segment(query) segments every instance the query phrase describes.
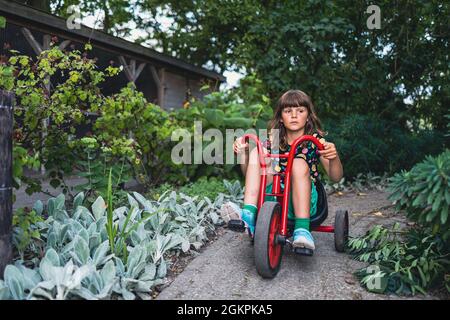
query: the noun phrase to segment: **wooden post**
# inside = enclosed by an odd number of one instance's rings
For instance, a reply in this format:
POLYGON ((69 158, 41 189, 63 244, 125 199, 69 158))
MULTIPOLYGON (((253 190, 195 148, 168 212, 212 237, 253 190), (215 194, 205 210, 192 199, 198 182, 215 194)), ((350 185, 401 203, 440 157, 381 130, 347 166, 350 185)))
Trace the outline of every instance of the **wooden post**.
POLYGON ((12 178, 12 149, 13 127, 13 110, 14 94, 8 91, 0 90, 0 278, 3 278, 4 269, 12 260, 12 244, 11 240, 12 232, 12 178))
POLYGON ((162 108, 164 108, 164 104, 165 90, 166 89, 165 84, 165 70, 166 69, 162 68, 157 72, 155 67, 150 65, 150 69, 152 74, 153 79, 155 82, 157 89, 157 101, 158 105, 162 108))

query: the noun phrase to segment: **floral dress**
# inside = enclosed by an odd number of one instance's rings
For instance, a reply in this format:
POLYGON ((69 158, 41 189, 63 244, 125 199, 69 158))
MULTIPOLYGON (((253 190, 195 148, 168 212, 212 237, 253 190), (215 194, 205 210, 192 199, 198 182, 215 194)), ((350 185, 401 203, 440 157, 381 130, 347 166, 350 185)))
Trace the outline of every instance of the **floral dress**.
MULTIPOLYGON (((297 149, 295 154, 295 158, 300 158, 304 159, 307 163, 309 167, 310 175, 312 182, 316 183, 316 179, 320 179, 317 168, 319 163, 319 159, 320 155, 316 146, 311 141, 307 141, 297 146, 297 149)), ((280 173, 284 173, 286 169, 288 158, 273 158, 272 167, 274 171, 280 173)), ((265 140, 262 145, 267 149, 269 153, 280 154, 289 154, 291 145, 288 145, 285 149, 280 146, 279 150, 271 150, 271 145, 269 140, 265 140)), ((323 144, 326 140, 317 132, 312 135, 315 137, 323 144)), ((284 174, 281 177, 281 187, 284 191, 284 174)))

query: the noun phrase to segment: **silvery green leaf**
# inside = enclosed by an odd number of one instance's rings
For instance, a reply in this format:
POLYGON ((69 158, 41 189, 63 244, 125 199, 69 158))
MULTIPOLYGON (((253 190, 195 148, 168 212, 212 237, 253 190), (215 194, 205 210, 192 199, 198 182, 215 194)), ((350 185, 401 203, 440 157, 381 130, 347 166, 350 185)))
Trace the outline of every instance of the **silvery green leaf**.
POLYGON ((152 280, 155 278, 156 274, 156 265, 152 263, 151 264, 147 264, 145 268, 145 272, 144 274, 145 278, 143 280, 145 279, 152 280))
POLYGON ((214 224, 218 224, 220 220, 218 215, 217 215, 215 211, 210 211, 209 214, 211 219, 214 224))
POLYGON ((143 281, 139 280, 135 285, 134 288, 133 288, 136 293, 141 292, 149 293, 151 291, 151 287, 153 283, 153 281, 143 281))
POLYGON ((75 270, 72 277, 71 276, 66 287, 70 290, 78 287, 81 285, 81 281, 95 270, 94 266, 88 265, 83 265, 83 266, 75 270))
POLYGON ((96 220, 98 221, 101 217, 103 217, 106 210, 106 204, 104 200, 100 195, 93 204, 92 207, 92 211, 96 220))
POLYGON ((73 289, 71 293, 80 297, 86 300, 96 300, 100 299, 89 290, 87 288, 81 287, 81 288, 74 290, 73 289))
POLYGON ((101 218, 97 220, 96 224, 97 226, 97 230, 100 230, 105 229, 107 220, 106 216, 105 216, 101 217, 101 218))
POLYGON ((140 194, 136 192, 133 192, 133 195, 136 200, 147 210, 151 209, 151 203, 144 197, 140 194))
POLYGON ((93 258, 93 261, 95 265, 99 265, 102 261, 106 255, 110 247, 109 246, 109 241, 107 240, 100 244, 95 251, 93 258))
POLYGON ((139 207, 139 203, 129 194, 127 194, 128 201, 131 207, 137 207, 137 208, 139 207))
POLYGON ((164 278, 166 276, 167 272, 167 265, 165 261, 163 260, 162 260, 158 268, 157 275, 158 278, 164 278))
POLYGON ((97 227, 95 223, 91 224, 90 224, 87 230, 87 231, 90 237, 91 236, 92 236, 97 233, 97 227))
POLYGON ((122 297, 126 300, 133 300, 135 299, 135 295, 131 292, 125 289, 122 289, 122 293, 121 291, 122 297))
POLYGON ((137 246, 132 249, 128 257, 127 266, 127 274, 131 275, 137 271, 133 270, 142 262, 145 262, 145 252, 143 248, 139 246, 137 246))
POLYGON ((101 242, 100 234, 96 232, 96 233, 91 236, 90 235, 89 242, 89 250, 92 254, 100 244, 101 242))
POLYGON ((73 219, 70 219, 68 220, 70 228, 73 233, 74 234, 78 234, 81 230, 85 229, 83 225, 79 222, 78 221, 73 219))
POLYGON ((60 266, 60 258, 57 252, 52 248, 48 249, 45 255, 45 259, 46 259, 52 264, 50 265, 56 266, 60 266))
POLYGON ((136 246, 140 244, 142 240, 141 239, 138 233, 134 230, 130 233, 130 238, 133 245, 134 246, 136 246))
POLYGON ((35 299, 38 298, 44 298, 50 300, 54 300, 55 298, 52 294, 50 290, 52 290, 53 289, 55 285, 54 285, 53 281, 46 281, 40 283, 31 291, 29 296, 30 296, 35 299))
POLYGON ((6 285, 3 280, 0 280, 0 300, 6 300, 10 299, 10 291, 8 287, 6 285))
POLYGON ((4 281, 6 285, 9 289, 11 296, 16 300, 21 300, 25 299, 25 295, 24 291, 23 282, 24 282, 23 275, 18 268, 13 265, 7 265, 4 271, 4 281))
POLYGON ((73 208, 76 210, 78 206, 81 206, 84 200, 84 192, 81 192, 77 194, 74 199, 73 208))
POLYGON ((89 225, 91 225, 95 220, 95 219, 91 212, 85 207, 81 205, 79 205, 75 211, 74 216, 73 214, 73 219, 82 221, 89 225))
POLYGON ((54 248, 59 243, 57 235, 53 232, 51 233, 49 233, 47 237, 47 246, 51 248, 54 248))
POLYGON ((116 274, 121 275, 123 275, 125 272, 125 267, 121 259, 116 257, 114 259, 116 263, 115 263, 117 271, 116 274))
POLYGON ((181 216, 177 216, 174 220, 176 221, 183 222, 187 221, 188 219, 185 217, 181 216))
POLYGON ((182 243, 181 247, 183 252, 185 252, 189 251, 190 247, 190 242, 188 240, 184 240, 182 243))
POLYGON ((111 260, 110 259, 104 266, 100 272, 101 277, 103 281, 103 283, 108 284, 112 283, 116 277, 116 268, 114 262, 111 260))
POLYGON ((73 242, 74 244, 74 249, 76 257, 80 263, 82 265, 86 264, 89 257, 89 247, 87 243, 82 237, 78 236, 76 236, 73 242))
POLYGON ((49 216, 53 216, 55 211, 55 198, 49 198, 47 202, 47 211, 49 216))
POLYGON ((89 235, 88 231, 84 228, 82 229, 78 232, 78 235, 83 238, 86 242, 87 244, 89 241, 89 235))
POLYGON ((41 215, 43 211, 43 204, 41 200, 37 200, 34 205, 33 208, 34 211, 39 215, 41 215))
POLYGON ((41 278, 39 274, 36 270, 30 269, 21 264, 17 262, 16 263, 15 267, 16 266, 22 274, 24 279, 23 284, 24 290, 30 290, 34 287, 41 281, 41 278))
POLYGON ((63 194, 59 194, 55 199, 55 209, 60 210, 64 210, 65 206, 65 195, 63 194))

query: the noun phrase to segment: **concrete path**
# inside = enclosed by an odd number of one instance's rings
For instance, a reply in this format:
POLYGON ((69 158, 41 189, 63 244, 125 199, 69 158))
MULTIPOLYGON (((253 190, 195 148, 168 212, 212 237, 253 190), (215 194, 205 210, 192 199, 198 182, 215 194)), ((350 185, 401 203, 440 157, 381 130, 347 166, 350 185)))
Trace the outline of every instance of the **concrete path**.
MULTIPOLYGON (((315 233, 316 250, 313 257, 298 256, 288 250, 284 251, 281 268, 277 276, 271 280, 262 279, 257 273, 254 264, 254 255, 253 248, 247 235, 226 230, 218 240, 211 244, 185 268, 168 287, 162 290, 157 299, 223 299, 227 300, 258 299, 288 300, 297 299, 398 299, 398 297, 373 294, 366 291, 352 274, 357 268, 366 265, 350 259, 348 254, 335 252, 333 234, 315 233)), ((329 204, 329 216, 324 225, 332 224, 334 220, 334 213, 336 209, 348 209, 350 216, 350 236, 361 235, 373 225, 378 224, 393 224, 396 220, 404 224, 404 217, 395 215, 386 193, 375 191, 365 195, 360 195, 353 193, 330 196, 328 200, 329 204)), ((419 296, 415 299, 428 299, 433 297, 423 297, 419 296)))

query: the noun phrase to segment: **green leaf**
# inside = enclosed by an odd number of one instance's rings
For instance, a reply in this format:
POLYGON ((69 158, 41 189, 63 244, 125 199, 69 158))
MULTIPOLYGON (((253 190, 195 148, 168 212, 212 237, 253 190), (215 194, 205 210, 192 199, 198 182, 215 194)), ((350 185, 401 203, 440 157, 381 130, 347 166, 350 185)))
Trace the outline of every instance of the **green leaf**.
POLYGON ((104 214, 106 210, 106 204, 104 200, 100 195, 93 204, 91 208, 95 218, 98 221, 104 214))
POLYGON ((5 17, 1 16, 0 17, 0 29, 4 29, 6 26, 6 21, 5 17))

